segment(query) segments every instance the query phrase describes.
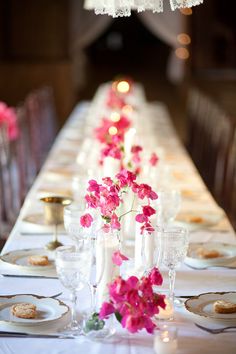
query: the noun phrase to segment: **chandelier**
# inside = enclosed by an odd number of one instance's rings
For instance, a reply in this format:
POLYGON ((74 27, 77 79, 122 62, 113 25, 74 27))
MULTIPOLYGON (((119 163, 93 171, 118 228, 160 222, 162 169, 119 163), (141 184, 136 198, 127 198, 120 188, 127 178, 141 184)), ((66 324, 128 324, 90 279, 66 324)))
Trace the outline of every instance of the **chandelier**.
MULTIPOLYGON (((131 10, 135 10, 138 12, 149 10, 155 13, 163 12, 163 0, 85 0, 84 8, 88 10, 94 10, 96 14, 105 14, 109 15, 113 17, 122 17, 126 16, 126 17, 131 15, 131 10)), ((181 8, 188 8, 203 3, 203 0, 169 0, 171 10, 175 10, 181 8)))

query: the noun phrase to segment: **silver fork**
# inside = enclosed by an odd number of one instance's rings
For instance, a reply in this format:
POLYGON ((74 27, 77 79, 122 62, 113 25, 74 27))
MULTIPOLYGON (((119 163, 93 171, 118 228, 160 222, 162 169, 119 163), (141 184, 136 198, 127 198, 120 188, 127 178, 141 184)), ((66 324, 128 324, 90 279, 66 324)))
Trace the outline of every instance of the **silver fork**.
POLYGON ((215 268, 219 268, 232 269, 236 269, 236 266, 219 265, 215 265, 203 267, 195 267, 186 263, 185 264, 186 266, 192 269, 197 270, 203 270, 215 268))
MULTIPOLYGON (((225 331, 230 332, 230 331, 228 331, 230 329, 234 329, 236 330, 236 326, 231 326, 220 328, 213 329, 206 327, 203 326, 195 323, 196 326, 201 329, 212 334, 217 334, 225 332, 225 331)), ((231 332, 234 332, 236 331, 233 331, 232 331, 231 332)))

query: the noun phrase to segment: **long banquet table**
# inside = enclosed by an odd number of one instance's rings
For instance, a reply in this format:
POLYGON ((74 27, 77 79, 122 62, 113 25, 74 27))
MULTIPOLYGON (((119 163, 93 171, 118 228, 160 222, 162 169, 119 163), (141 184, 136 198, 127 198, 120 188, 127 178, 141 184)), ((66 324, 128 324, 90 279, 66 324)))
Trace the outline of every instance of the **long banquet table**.
MULTIPOLYGON (((29 221, 28 216, 42 214, 42 203, 38 200, 42 195, 59 194, 72 194, 72 176, 80 173, 80 169, 85 165, 91 177, 98 177, 96 163, 98 156, 99 147, 92 137, 92 130, 106 110, 103 106, 105 96, 110 84, 103 84, 99 88, 92 102, 84 102, 77 105, 59 134, 47 159, 41 171, 28 194, 17 221, 3 249, 2 254, 18 249, 27 249, 42 247, 50 240, 52 229, 29 221)), ((142 85, 135 85, 129 103, 135 106, 137 129, 141 143, 149 148, 155 146, 164 166, 168 165, 171 172, 170 184, 181 190, 183 200, 181 213, 194 212, 201 214, 205 213, 217 218, 217 224, 190 229, 191 242, 215 242, 236 243, 235 234, 226 216, 213 199, 203 182, 176 134, 165 106, 159 102, 150 103, 146 102, 142 85)), ((114 339, 106 342, 93 342, 82 336, 75 339, 11 338, 0 337, 0 354, 43 353, 88 353, 92 354, 105 353, 116 353, 149 354, 153 353, 153 336, 143 331, 137 334, 128 335, 123 332, 117 323, 117 331, 114 339)), ((225 333, 214 335, 204 331, 195 326, 197 319, 188 313, 183 305, 175 308, 175 317, 173 323, 178 329, 178 353, 185 354, 211 353, 218 354, 226 353, 231 354, 236 353, 236 338, 235 333, 225 333)), ((45 272, 44 275, 30 272, 21 273, 14 268, 0 262, 0 273, 13 276, 1 276, 0 281, 1 295, 22 294, 35 294, 45 296, 50 296, 58 292, 64 293, 58 298, 69 304, 68 295, 53 271, 45 272)), ((201 270, 193 270, 183 264, 177 271, 176 288, 176 295, 195 295, 206 292, 224 292, 236 290, 236 269, 216 268, 201 270)), ((62 324, 58 323, 51 326, 47 325, 33 328, 25 328, 21 331, 47 333, 55 333, 62 324)), ((80 312, 88 306, 88 290, 86 286, 79 294, 78 311, 80 312)), ((61 228, 60 233, 60 240, 64 243, 70 243, 70 239, 61 228)), ((0 320, 0 331, 16 329, 0 320)), ((168 288, 167 271, 163 269, 164 283, 164 289, 168 288)), ((205 325, 211 325, 205 321, 205 325)))

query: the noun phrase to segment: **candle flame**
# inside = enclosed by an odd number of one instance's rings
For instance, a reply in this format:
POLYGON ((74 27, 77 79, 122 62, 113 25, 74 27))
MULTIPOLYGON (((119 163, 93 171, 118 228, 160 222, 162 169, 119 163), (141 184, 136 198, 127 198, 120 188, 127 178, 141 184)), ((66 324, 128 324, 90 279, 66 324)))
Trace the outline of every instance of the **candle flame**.
POLYGON ((118 122, 120 119, 120 114, 116 112, 112 112, 111 115, 110 119, 114 122, 118 122))
POLYGON ((119 91, 121 93, 128 93, 130 89, 130 84, 126 81, 119 81, 117 84, 117 91, 119 91))
POLYGON ((115 126, 111 126, 109 129, 109 134, 112 135, 116 135, 118 131, 116 127, 115 126))
POLYGON ((128 114, 133 112, 133 107, 130 105, 129 104, 125 105, 122 109, 123 113, 128 114))

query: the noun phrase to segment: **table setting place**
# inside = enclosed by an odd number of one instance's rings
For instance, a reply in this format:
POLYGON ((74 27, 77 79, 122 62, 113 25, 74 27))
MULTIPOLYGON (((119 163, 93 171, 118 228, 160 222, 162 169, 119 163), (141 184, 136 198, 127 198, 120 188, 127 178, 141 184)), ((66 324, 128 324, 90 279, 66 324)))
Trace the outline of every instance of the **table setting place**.
POLYGON ((236 349, 236 244, 235 233, 223 210, 217 204, 207 189, 183 146, 178 138, 165 105, 158 102, 150 103, 146 101, 144 87, 126 76, 116 80, 100 85, 92 101, 78 104, 57 137, 41 171, 30 189, 15 225, 2 251, 0 258, 0 353, 24 353, 26 349, 31 353, 86 353, 117 353, 174 354, 220 353, 234 354, 236 349), (18 342, 19 338, 29 338, 27 342, 18 342))

